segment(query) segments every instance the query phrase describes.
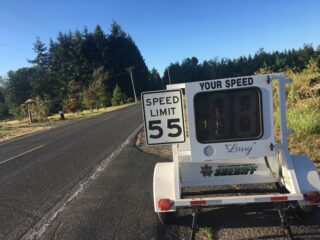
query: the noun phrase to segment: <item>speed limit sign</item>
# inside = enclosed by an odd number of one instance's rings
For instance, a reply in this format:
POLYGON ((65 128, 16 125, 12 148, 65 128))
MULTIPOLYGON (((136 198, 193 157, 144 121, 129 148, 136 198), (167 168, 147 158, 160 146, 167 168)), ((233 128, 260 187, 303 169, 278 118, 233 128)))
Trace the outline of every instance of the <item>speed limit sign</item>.
POLYGON ((145 92, 141 94, 141 97, 143 105, 143 112, 147 143, 148 145, 169 144, 185 142, 184 118, 183 117, 183 109, 182 90, 166 90, 168 91, 145 92))

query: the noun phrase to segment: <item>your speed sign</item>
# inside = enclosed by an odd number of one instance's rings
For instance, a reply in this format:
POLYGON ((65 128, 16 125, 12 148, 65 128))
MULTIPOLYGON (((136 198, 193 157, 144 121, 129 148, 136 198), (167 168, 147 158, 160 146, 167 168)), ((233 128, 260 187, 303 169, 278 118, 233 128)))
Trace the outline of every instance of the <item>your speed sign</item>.
POLYGON ((180 143, 185 141, 185 136, 183 112, 182 90, 169 90, 167 91, 145 92, 141 94, 142 104, 143 102, 143 112, 147 143, 148 145, 167 144, 180 143))

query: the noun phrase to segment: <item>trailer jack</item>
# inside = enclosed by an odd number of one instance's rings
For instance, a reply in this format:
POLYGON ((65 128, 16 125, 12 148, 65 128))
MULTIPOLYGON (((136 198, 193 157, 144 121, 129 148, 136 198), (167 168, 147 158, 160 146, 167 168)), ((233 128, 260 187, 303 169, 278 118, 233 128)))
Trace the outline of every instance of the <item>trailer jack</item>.
POLYGON ((191 240, 195 240, 196 233, 199 229, 199 227, 197 223, 198 221, 198 215, 200 214, 201 210, 200 208, 192 208, 192 218, 193 216, 192 220, 191 231, 192 229, 191 236, 191 240))
POLYGON ((295 239, 292 232, 290 225, 292 222, 292 216, 290 216, 288 206, 289 205, 284 202, 276 204, 276 205, 279 215, 281 221, 281 225, 287 234, 290 240, 294 240, 295 239))

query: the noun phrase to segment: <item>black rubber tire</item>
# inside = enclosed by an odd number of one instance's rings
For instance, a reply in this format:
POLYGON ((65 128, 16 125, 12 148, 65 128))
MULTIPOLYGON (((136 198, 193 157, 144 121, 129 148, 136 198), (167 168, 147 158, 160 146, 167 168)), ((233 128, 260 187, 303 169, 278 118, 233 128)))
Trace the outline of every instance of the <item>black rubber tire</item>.
POLYGON ((163 225, 166 225, 173 224, 176 218, 176 212, 161 212, 157 213, 159 220, 163 225))
POLYGON ((295 216, 296 216, 299 221, 303 220, 307 220, 311 218, 316 214, 318 205, 301 205, 297 204, 297 206, 294 211, 295 216))

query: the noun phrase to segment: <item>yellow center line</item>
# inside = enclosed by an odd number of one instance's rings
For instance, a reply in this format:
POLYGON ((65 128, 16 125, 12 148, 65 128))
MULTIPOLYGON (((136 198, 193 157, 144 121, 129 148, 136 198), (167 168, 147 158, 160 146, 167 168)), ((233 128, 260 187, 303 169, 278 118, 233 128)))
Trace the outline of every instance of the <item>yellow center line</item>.
POLYGON ((0 162, 0 165, 12 160, 24 155, 36 150, 41 148, 45 146, 46 145, 41 145, 39 146, 38 146, 22 153, 12 157, 4 160, 0 162))

